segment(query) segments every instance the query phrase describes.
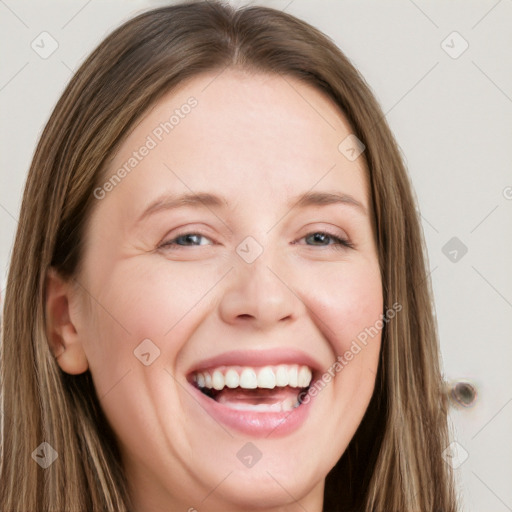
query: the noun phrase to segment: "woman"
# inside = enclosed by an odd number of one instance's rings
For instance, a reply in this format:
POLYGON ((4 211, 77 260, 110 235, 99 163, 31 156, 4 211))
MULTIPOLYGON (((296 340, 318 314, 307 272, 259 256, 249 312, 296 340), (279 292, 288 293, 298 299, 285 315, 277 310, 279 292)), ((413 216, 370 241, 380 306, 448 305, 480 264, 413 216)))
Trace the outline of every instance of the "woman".
POLYGON ((98 510, 143 512, 162 510, 455 511, 451 472, 440 456, 448 444, 447 407, 442 390, 437 341, 419 222, 408 178, 386 121, 367 85, 340 50, 313 27, 289 15, 268 8, 250 7, 237 10, 215 2, 194 2, 150 11, 126 23, 109 36, 82 65, 59 101, 40 140, 27 181, 6 291, 1 359, 3 412, 0 510, 98 510))

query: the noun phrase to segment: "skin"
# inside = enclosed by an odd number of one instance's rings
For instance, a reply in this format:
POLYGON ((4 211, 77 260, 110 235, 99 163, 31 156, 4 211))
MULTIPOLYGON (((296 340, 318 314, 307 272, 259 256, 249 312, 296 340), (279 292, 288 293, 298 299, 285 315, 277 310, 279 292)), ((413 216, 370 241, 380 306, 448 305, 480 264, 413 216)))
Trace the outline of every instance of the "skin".
POLYGON ((161 99, 125 140, 106 173, 106 180, 124 164, 159 124, 193 96, 199 102, 119 184, 96 203, 88 224, 83 265, 75 281, 63 282, 54 271, 49 274, 47 307, 51 343, 62 369, 74 375, 90 369, 101 404, 119 441, 135 512, 156 512, 172 510, 227 511, 269 510, 321 512, 325 477, 345 450, 360 423, 373 392, 381 342, 380 334, 373 338, 314 399, 309 417, 299 429, 283 437, 250 438, 217 423, 189 394, 186 373, 198 361, 236 349, 298 348, 315 358, 325 370, 332 367, 337 355, 343 355, 360 332, 375 324, 383 310, 381 278, 373 232, 364 157, 349 161, 338 149, 339 143, 353 131, 333 102, 317 90, 293 78, 229 71, 195 77, 161 99), (149 204, 163 194, 191 193, 208 192, 225 196, 228 204, 221 207, 188 206, 170 210, 162 210, 137 221, 149 204), (334 204, 291 209, 290 198, 309 191, 348 194, 363 205, 334 204), (146 367, 133 354, 143 339, 150 339, 160 350, 159 357, 146 367), (250 235, 264 250, 250 265, 237 254, 236 247, 250 235), (244 466, 235 455, 250 440, 263 455, 251 469, 244 466), (351 249, 328 237, 317 242, 311 233, 326 231, 353 243, 351 249), (160 245, 188 232, 202 235, 172 247, 160 245))

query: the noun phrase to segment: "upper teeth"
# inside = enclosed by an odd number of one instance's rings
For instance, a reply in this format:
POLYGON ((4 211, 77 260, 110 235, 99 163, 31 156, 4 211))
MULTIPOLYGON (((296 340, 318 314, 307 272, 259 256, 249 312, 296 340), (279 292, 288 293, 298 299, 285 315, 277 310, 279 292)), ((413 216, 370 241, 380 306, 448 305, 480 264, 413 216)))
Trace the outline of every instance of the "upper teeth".
POLYGON ((221 390, 225 387, 232 388, 238 387, 247 389, 264 388, 270 389, 287 386, 301 388, 306 387, 310 384, 312 377, 312 373, 310 368, 306 366, 294 365, 280 365, 276 366, 267 366, 259 368, 247 367, 222 367, 206 371, 196 372, 192 375, 199 388, 212 388, 217 390, 221 390))

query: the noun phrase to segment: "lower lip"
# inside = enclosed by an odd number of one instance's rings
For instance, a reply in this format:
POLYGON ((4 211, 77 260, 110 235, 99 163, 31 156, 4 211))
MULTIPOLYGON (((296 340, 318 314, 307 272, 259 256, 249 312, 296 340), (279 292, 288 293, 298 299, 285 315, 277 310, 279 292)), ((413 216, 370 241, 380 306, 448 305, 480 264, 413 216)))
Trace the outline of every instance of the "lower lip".
POLYGON ((212 418, 221 423, 242 433, 255 437, 270 437, 274 438, 281 437, 288 435, 302 426, 305 422, 309 414, 313 400, 310 395, 308 400, 292 410, 284 412, 257 412, 236 410, 219 403, 204 394, 194 386, 191 386, 201 406, 210 414, 212 418))

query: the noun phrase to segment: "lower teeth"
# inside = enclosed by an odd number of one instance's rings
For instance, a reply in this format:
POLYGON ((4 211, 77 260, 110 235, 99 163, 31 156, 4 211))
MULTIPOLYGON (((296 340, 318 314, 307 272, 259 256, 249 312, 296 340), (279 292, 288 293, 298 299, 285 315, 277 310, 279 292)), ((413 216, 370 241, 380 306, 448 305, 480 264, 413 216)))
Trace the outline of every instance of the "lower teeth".
POLYGON ((276 413, 285 412, 289 412, 300 406, 303 400, 303 394, 308 392, 309 388, 296 389, 292 390, 280 389, 276 388, 275 390, 267 389, 244 390, 236 389, 225 389, 221 391, 208 388, 199 388, 202 393, 221 404, 231 409, 243 411, 264 412, 272 412, 276 413))
POLYGON ((241 402, 237 402, 229 401, 218 400, 218 402, 232 409, 239 410, 247 411, 270 412, 287 412, 291 411, 300 405, 300 402, 298 400, 288 399, 272 404, 249 404, 241 402))

